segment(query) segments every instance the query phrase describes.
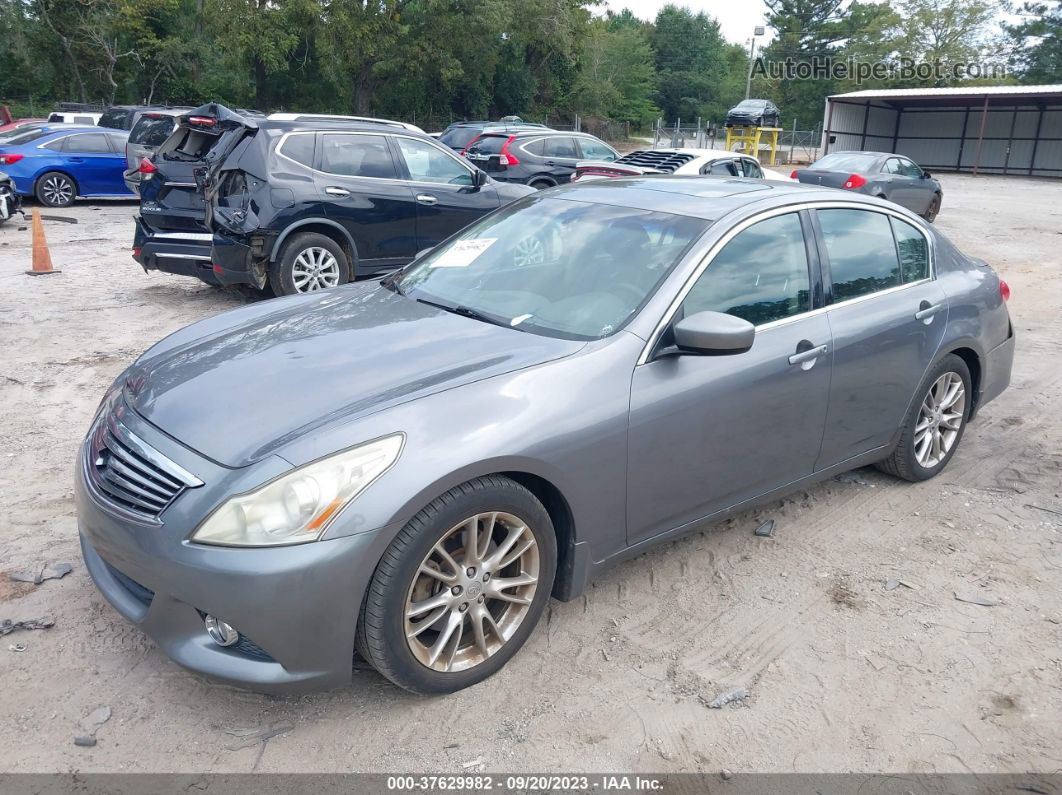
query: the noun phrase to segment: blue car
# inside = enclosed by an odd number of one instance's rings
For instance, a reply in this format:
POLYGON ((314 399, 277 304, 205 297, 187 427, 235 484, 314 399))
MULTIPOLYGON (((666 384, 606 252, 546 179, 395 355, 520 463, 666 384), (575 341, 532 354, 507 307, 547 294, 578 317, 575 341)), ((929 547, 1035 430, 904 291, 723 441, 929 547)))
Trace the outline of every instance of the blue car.
POLYGON ((110 198, 133 198, 124 181, 126 132, 89 126, 55 124, 35 127, 20 134, 3 138, 0 142, 0 169, 11 177, 19 194, 36 197, 43 204, 55 207, 70 206, 77 197, 110 198))

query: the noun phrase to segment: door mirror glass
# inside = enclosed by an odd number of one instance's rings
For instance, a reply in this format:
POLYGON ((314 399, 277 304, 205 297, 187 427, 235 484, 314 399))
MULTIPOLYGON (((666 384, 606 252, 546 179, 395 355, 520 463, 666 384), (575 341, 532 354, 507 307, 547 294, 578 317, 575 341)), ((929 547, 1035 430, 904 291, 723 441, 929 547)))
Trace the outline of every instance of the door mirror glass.
POLYGON ((923 170, 921 175, 923 179, 927 179, 931 177, 931 176, 930 172, 923 170))
POLYGON ((675 345, 681 352, 698 355, 728 355, 746 352, 752 347, 755 336, 755 327, 748 321, 735 316, 713 311, 703 311, 684 318, 676 323, 673 329, 675 345))

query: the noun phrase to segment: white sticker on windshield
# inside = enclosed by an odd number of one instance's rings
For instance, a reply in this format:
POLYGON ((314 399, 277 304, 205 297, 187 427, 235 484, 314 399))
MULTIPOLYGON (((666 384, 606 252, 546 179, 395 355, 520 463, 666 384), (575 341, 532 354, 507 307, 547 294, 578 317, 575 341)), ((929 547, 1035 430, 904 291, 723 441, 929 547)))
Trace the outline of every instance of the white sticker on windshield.
POLYGON ((467 267, 498 239, 494 238, 481 238, 479 239, 469 239, 457 241, 447 249, 443 255, 430 263, 429 268, 435 268, 447 267, 458 268, 467 267))

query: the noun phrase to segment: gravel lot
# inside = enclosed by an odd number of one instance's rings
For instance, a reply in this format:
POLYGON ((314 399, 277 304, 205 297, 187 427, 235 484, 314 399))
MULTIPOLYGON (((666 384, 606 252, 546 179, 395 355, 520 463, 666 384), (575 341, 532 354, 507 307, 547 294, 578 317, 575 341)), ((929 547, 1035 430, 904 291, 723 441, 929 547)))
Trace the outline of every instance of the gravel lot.
POLYGON ((80 204, 67 212, 79 225, 45 224, 58 276, 29 278, 30 231, 13 221, 0 230, 0 619, 54 618, 49 630, 13 632, 0 645, 0 771, 494 771, 1051 772, 1062 768, 1062 247, 1062 181, 944 175, 945 202, 938 226, 966 251, 993 263, 1014 289, 1010 306, 1019 339, 1012 388, 982 412, 944 475, 925 484, 906 485, 873 470, 858 471, 657 549, 613 570, 574 603, 555 603, 523 651, 494 679, 448 698, 418 698, 398 690, 371 671, 358 672, 350 689, 283 700, 211 684, 177 667, 111 609, 90 583, 78 551, 71 476, 76 450, 104 388, 148 344, 191 321, 237 306, 243 299, 187 279, 142 272, 129 256, 134 204, 80 204), (112 710, 91 749, 73 745, 80 721, 102 705, 112 710), (7 574, 71 562, 73 573, 37 586, 9 581, 7 574), (747 687, 750 697, 717 710, 706 706, 718 693, 747 687), (753 537, 754 526, 768 516, 778 521, 774 539, 753 537), (957 600, 955 594, 1001 600, 991 608, 957 600))

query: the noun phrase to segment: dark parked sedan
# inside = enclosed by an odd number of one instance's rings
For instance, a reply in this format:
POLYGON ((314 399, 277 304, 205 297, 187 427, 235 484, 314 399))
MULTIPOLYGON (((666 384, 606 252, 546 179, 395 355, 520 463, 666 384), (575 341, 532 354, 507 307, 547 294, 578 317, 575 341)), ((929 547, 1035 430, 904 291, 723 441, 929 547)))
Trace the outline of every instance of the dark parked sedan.
POLYGON ((498 671, 533 633, 551 595, 567 601, 579 595, 603 568, 727 514, 868 463, 911 482, 932 478, 954 457, 971 418, 1009 384, 1015 340, 1006 305, 1007 287, 985 263, 969 258, 913 214, 872 198, 754 180, 670 176, 595 181, 526 197, 485 217, 386 280, 242 307, 180 330, 147 350, 106 393, 79 454, 75 488, 86 568, 110 603, 183 666, 224 681, 274 691, 337 686, 349 681, 355 648, 387 678, 417 693, 445 693, 471 685, 498 671))
POLYGON ((769 127, 775 127, 779 126, 780 114, 779 109, 770 100, 762 99, 746 99, 730 110, 726 116, 725 127, 742 127, 746 126, 769 127))
POLYGON ((831 153, 821 158, 806 169, 794 170, 791 176, 805 184, 845 189, 888 200, 907 208, 930 222, 934 221, 940 210, 942 201, 942 187, 937 180, 908 158, 891 153, 846 151, 831 153))

